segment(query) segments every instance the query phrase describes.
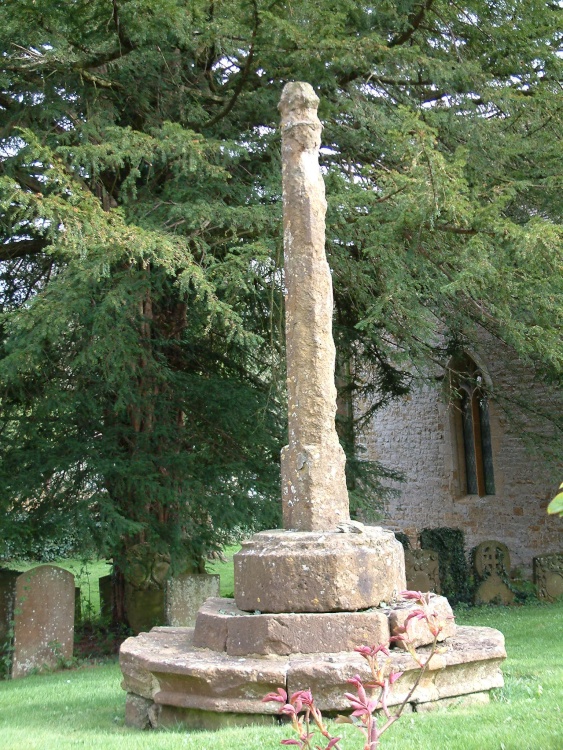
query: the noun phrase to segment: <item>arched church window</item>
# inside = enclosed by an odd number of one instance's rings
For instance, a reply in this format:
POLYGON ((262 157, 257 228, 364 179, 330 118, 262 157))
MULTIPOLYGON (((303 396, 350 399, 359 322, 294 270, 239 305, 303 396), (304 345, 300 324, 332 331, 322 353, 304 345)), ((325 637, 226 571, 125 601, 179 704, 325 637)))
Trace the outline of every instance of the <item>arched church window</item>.
POLYGON ((458 432, 462 441, 466 493, 482 496, 495 494, 494 471, 488 402, 485 386, 485 380, 476 363, 466 355, 452 364, 450 368, 457 418, 461 423, 458 432))

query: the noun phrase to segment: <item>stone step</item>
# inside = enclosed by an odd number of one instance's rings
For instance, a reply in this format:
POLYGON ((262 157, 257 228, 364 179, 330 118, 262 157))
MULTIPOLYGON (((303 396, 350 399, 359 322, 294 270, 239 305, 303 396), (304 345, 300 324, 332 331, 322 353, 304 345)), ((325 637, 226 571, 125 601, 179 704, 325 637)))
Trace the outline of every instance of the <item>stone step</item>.
MULTIPOLYGON (((251 613, 238 609, 233 599, 221 598, 209 598, 200 609, 196 620, 193 644, 197 647, 223 651, 232 656, 263 655, 271 654, 284 655, 299 653, 305 654, 323 652, 352 651, 357 645, 385 643, 404 626, 409 614, 421 605, 411 601, 401 602, 393 606, 356 612, 310 613, 287 613, 273 614, 251 613)), ((446 598, 429 594, 429 600, 442 626, 439 641, 455 634, 456 627, 450 606, 446 598)), ((432 643, 433 637, 426 622, 414 620, 409 623, 409 637, 415 647, 432 643)))
MULTIPOLYGON (((128 692, 126 721, 131 725, 165 726, 180 722, 195 728, 221 726, 228 715, 239 724, 252 723, 260 717, 276 714, 279 705, 261 702, 264 695, 282 687, 290 693, 300 689, 312 689, 317 706, 325 712, 345 711, 350 708, 343 693, 351 691, 347 679, 357 674, 367 681, 369 677, 367 664, 359 654, 348 652, 238 657, 223 652, 193 646, 193 628, 154 628, 151 632, 127 639, 121 647, 120 662, 124 678, 121 686, 128 692)), ((482 627, 458 627, 455 636, 448 638, 434 655, 427 671, 411 699, 412 706, 484 692, 504 685, 500 664, 506 656, 503 634, 493 629, 482 627)), ((409 653, 393 649, 387 665, 387 670, 405 672, 392 687, 389 706, 402 703, 417 676, 418 667, 409 653)), ((427 647, 418 650, 423 655, 427 647)))

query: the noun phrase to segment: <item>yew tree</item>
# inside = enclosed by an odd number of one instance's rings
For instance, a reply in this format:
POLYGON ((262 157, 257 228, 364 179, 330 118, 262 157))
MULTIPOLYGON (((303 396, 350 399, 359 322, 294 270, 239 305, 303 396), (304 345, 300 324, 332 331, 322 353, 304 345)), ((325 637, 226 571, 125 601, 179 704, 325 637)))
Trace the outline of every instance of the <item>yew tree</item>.
MULTIPOLYGON (((173 567, 199 569, 206 555, 239 530, 278 524, 278 459, 284 437, 281 194, 277 103, 285 81, 306 80, 317 89, 324 128, 322 159, 328 194, 327 249, 334 276, 336 330, 343 404, 360 387, 378 404, 407 391, 416 369, 444 359, 484 329, 507 345, 541 377, 560 384, 563 367, 561 77, 561 4, 536 0, 446 2, 441 0, 360 3, 349 0, 87 0, 7 0, 0 6, 0 231, 0 449, 0 508, 4 517, 3 554, 19 554, 42 538, 69 537, 112 558, 125 573, 131 548, 171 557, 173 567), (346 363, 360 350, 368 377, 357 383, 346 363)), ((365 489, 380 467, 350 461, 350 486, 362 469, 365 489)), ((345 405, 341 425, 342 440, 353 453, 353 425, 345 405)))

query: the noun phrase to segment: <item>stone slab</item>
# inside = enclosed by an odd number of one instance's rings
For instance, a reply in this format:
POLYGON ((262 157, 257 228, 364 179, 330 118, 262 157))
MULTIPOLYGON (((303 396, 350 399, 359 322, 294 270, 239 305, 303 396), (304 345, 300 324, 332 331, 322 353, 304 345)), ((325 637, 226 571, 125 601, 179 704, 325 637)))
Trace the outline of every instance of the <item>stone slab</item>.
POLYGON ((125 585, 125 600, 128 620, 132 631, 136 634, 143 632, 148 632, 151 628, 165 623, 165 590, 162 588, 155 588, 137 589, 127 583, 125 585))
POLYGON ((391 532, 378 527, 364 526, 358 533, 322 532, 295 532, 279 530, 260 532, 244 543, 241 550, 234 555, 235 599, 238 609, 266 613, 355 611, 377 607, 380 603, 393 601, 406 586, 403 548, 391 532))
MULTIPOLYGON (((128 723, 126 710, 126 725, 145 729, 150 725, 154 729, 179 728, 210 731, 232 727, 256 726, 260 725, 273 726, 277 724, 278 717, 271 715, 220 713, 152 704, 141 717, 134 720, 138 723, 128 723)), ((439 711, 447 711, 485 705, 490 702, 490 695, 487 691, 417 704, 406 704, 403 715, 412 713, 414 709, 418 713, 425 713, 439 711)))
POLYGON ((134 693, 128 693, 125 705, 125 724, 130 727, 143 730, 148 729, 151 725, 149 717, 149 712, 154 704, 152 700, 140 696, 134 693))
MULTIPOLYGON (((485 691, 504 685, 500 664, 506 657, 503 634, 491 628, 473 627, 458 627, 455 636, 447 641, 432 659, 426 672, 412 697, 412 702, 416 704, 485 691)), ((366 663, 358 654, 341 653, 326 655, 317 655, 316 659, 297 655, 291 658, 288 673, 288 693, 307 688, 312 690, 317 706, 324 711, 344 711, 349 709, 349 704, 343 693, 351 691, 347 680, 358 673, 365 681, 369 681, 370 673, 366 663)), ((398 670, 404 673, 391 689, 388 702, 390 706, 399 704, 404 700, 418 675, 417 664, 407 652, 393 650, 391 658, 385 660, 387 673, 398 670)), ((423 655, 429 650, 420 648, 419 653, 423 655)))
MULTIPOLYGON (((156 628, 150 633, 128 639, 122 646, 120 656, 124 689, 151 701, 159 708, 151 708, 152 721, 159 724, 161 715, 175 721, 175 708, 228 714, 271 715, 277 712, 279 705, 261 702, 264 695, 282 686, 290 692, 310 688, 320 709, 324 711, 348 711, 349 705, 343 694, 351 689, 346 680, 358 673, 368 681, 369 672, 365 661, 356 653, 344 652, 286 656, 238 657, 197 648, 192 645, 193 628, 156 628)), ((414 705, 485 692, 504 685, 500 665, 506 655, 503 635, 492 628, 458 627, 456 635, 446 641, 432 659, 428 670, 410 701, 414 705)), ((388 705, 396 705, 403 701, 417 676, 418 668, 410 654, 395 649, 386 663, 387 671, 404 671, 403 675, 393 686, 388 705)), ((190 710, 182 713, 182 721, 190 722, 190 710)), ((133 721, 140 722, 137 706, 133 721)), ((429 652, 427 647, 419 650, 421 654, 429 652)))
POLYGON ((545 601, 554 602, 563 596, 563 552, 554 554, 538 556, 533 559, 533 568, 534 580, 536 584, 538 598, 545 601))
POLYGON ((166 590, 166 603, 165 607, 166 623, 172 626, 194 627, 198 611, 207 599, 211 597, 219 597, 220 589, 220 575, 206 574, 184 574, 168 580, 166 590))
POLYGON ((12 678, 22 677, 35 669, 46 666, 55 667, 61 659, 67 660, 72 658, 74 642, 75 589, 74 576, 69 572, 53 565, 41 565, 19 575, 16 582, 14 618, 14 632, 12 670, 12 678))
POLYGON ((453 698, 444 698, 440 700, 416 704, 416 713, 424 713, 461 708, 486 705, 490 702, 490 693, 486 691, 457 696, 453 698))
POLYGON ((230 656, 243 656, 251 654, 266 654, 288 655, 294 653, 332 652, 342 650, 352 651, 357 645, 387 642, 390 634, 387 615, 382 611, 331 613, 313 613, 251 614, 238 609, 232 599, 208 599, 199 611, 194 634, 194 645, 217 650, 225 650, 230 656))
MULTIPOLYGON (((446 597, 430 594, 424 594, 428 599, 429 612, 435 613, 434 623, 442 628, 438 638, 439 643, 456 634, 456 626, 451 607, 446 597)), ((388 610, 390 633, 394 636, 404 632, 405 624, 410 614, 417 610, 421 609, 421 605, 415 601, 408 600, 396 604, 388 610)), ((434 637, 426 620, 411 618, 407 624, 409 640, 415 648, 433 643, 434 637)), ((396 646, 403 648, 407 648, 399 641, 396 646)))
POLYGON ((234 727, 257 726, 275 726, 278 721, 277 715, 206 711, 197 709, 154 704, 149 713, 149 718, 151 726, 156 729, 173 729, 182 728, 199 731, 211 731, 234 727))
POLYGON ((127 639, 120 648, 120 665, 124 676, 122 687, 128 691, 153 700, 156 704, 213 711, 236 713, 275 713, 277 708, 262 703, 263 696, 285 683, 288 659, 283 657, 243 658, 230 657, 226 654, 193 647, 193 628, 155 628, 150 633, 127 639))

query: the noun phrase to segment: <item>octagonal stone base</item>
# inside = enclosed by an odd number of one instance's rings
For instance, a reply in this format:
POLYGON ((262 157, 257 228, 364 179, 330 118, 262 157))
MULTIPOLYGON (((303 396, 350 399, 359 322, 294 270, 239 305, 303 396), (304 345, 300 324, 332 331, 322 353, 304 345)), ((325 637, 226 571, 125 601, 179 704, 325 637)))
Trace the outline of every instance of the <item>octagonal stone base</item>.
POLYGON ((194 646, 225 652, 231 656, 307 654, 320 652, 351 651, 359 644, 370 643, 388 643, 391 634, 387 612, 380 610, 371 610, 360 612, 255 614, 237 609, 232 599, 220 598, 209 598, 199 611, 196 622, 193 641, 194 646))
POLYGON ((265 613, 354 611, 376 607, 383 602, 393 601, 406 586, 403 548, 392 532, 378 527, 365 526, 357 533, 343 533, 336 530, 321 532, 296 532, 281 530, 265 531, 254 535, 234 557, 235 599, 238 609, 265 613))
MULTIPOLYGON (((192 728, 210 728, 228 724, 255 723, 273 719, 280 705, 261 702, 264 695, 282 686, 290 693, 300 689, 310 688, 320 709, 326 712, 350 710, 344 694, 351 689, 346 680, 358 673, 366 682, 370 676, 365 661, 356 653, 348 652, 237 657, 193 646, 193 628, 158 628, 125 641, 121 648, 120 661, 124 678, 121 686, 128 692, 126 722, 133 726, 169 726, 180 722, 192 728)), ((500 664, 506 655, 502 633, 490 628, 458 627, 455 635, 444 642, 429 664, 429 668, 411 698, 412 707, 417 711, 419 705, 486 692, 504 684, 500 664)), ((417 676, 418 668, 411 656, 403 651, 393 651, 386 669, 405 673, 392 687, 388 703, 392 707, 403 701, 417 676)), ((427 647, 418 650, 423 655, 427 647)))

